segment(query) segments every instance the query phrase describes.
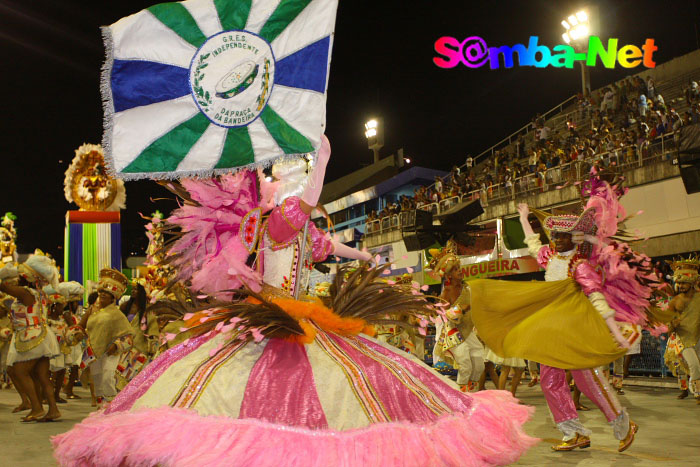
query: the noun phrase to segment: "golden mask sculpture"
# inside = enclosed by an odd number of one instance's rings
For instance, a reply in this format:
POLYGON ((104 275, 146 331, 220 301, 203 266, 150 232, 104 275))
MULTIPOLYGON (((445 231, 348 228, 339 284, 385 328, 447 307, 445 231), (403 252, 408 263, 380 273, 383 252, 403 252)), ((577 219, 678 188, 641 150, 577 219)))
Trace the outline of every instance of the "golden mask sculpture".
POLYGON ((3 264, 16 262, 16 257, 15 253, 16 249, 16 240, 17 234, 13 224, 16 219, 16 217, 12 212, 7 212, 2 219, 0 223, 0 262, 3 264))
POLYGON ((123 181, 110 176, 107 172, 101 145, 84 144, 75 151, 76 155, 65 174, 64 187, 64 193, 67 200, 76 203, 82 211, 117 211, 125 208, 126 195, 123 181))
POLYGON ((147 258, 146 289, 150 296, 157 296, 165 289, 171 280, 175 272, 171 266, 165 262, 165 252, 163 231, 165 227, 164 218, 163 214, 157 211, 152 214, 150 218, 143 216, 146 219, 151 221, 146 225, 146 234, 149 239, 149 244, 147 248, 147 258))

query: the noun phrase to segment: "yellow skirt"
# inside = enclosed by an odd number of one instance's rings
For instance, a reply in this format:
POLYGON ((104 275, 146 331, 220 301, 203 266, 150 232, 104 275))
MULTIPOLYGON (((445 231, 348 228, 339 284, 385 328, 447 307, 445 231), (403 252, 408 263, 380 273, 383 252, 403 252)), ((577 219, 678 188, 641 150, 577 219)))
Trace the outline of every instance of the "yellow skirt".
POLYGON ((615 341, 604 320, 575 282, 571 279, 549 282, 518 282, 482 279, 470 281, 472 317, 480 338, 498 355, 507 358, 517 357, 564 369, 579 369, 592 368, 610 363, 626 353, 615 341))

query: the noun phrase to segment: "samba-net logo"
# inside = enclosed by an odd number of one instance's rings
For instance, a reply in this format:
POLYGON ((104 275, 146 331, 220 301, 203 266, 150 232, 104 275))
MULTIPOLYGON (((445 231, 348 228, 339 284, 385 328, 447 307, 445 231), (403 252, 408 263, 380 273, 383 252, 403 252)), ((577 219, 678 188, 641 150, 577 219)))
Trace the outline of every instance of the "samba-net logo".
POLYGON ((618 38, 609 38, 606 47, 598 36, 590 36, 587 51, 578 53, 572 46, 562 44, 551 48, 538 44, 539 36, 530 36, 527 47, 523 44, 516 44, 512 46, 488 47, 483 38, 476 36, 469 37, 461 42, 454 37, 444 36, 435 41, 435 50, 440 56, 433 57, 433 61, 439 68, 454 68, 461 63, 470 68, 479 68, 488 63, 491 69, 499 69, 502 63, 505 68, 513 68, 517 56, 518 66, 531 66, 542 68, 549 66, 560 68, 573 68, 575 62, 582 62, 589 66, 595 66, 599 59, 606 68, 614 68, 617 61, 623 68, 632 68, 641 65, 653 69, 657 64, 653 61, 653 54, 658 48, 652 39, 647 39, 641 48, 634 45, 625 45, 618 48, 618 38))

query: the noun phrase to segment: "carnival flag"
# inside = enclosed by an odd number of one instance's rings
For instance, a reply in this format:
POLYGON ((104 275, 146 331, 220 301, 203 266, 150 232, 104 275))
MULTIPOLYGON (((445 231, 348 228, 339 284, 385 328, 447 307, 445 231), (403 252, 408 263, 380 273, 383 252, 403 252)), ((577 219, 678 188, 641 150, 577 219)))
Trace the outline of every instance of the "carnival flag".
POLYGON ((105 108, 105 132, 103 144, 107 161, 118 177, 126 179, 202 176, 231 171, 241 167, 268 165, 279 158, 317 151, 325 125, 326 92, 337 0, 189 0, 184 2, 157 4, 103 28, 107 57, 102 76, 102 91, 105 108))

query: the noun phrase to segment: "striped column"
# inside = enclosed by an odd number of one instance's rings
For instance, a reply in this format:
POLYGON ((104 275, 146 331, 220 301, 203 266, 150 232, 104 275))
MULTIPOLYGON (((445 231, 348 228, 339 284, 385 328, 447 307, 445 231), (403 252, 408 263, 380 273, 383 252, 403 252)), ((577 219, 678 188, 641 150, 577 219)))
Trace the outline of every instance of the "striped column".
POLYGON ((87 281, 97 282, 99 278, 99 271, 104 268, 113 268, 121 271, 121 243, 120 212, 68 211, 66 217, 64 256, 64 279, 79 282, 84 285, 86 291, 85 300, 88 292, 87 281))

